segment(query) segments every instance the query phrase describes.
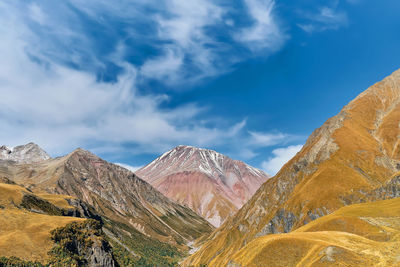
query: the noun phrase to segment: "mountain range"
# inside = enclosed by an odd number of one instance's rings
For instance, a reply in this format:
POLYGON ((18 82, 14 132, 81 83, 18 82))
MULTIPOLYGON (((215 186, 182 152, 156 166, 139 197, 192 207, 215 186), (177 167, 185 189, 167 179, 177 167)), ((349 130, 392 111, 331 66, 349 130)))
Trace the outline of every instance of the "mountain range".
POLYGON ((135 173, 115 164, 106 161, 86 150, 77 149, 65 156, 52 158, 35 143, 14 147, 0 146, 0 266, 101 266, 307 266, 398 266, 400 245, 400 69, 362 93, 312 133, 303 147, 273 178, 261 171, 211 150, 178 145, 135 173))
POLYGON ((102 219, 107 237, 121 246, 135 258, 148 258, 148 264, 164 264, 173 262, 178 255, 189 249, 189 244, 202 235, 210 232, 214 229, 209 223, 188 208, 171 201, 147 183, 128 170, 119 166, 105 161, 85 150, 78 149, 63 157, 39 160, 43 155, 42 150, 36 149, 34 154, 30 148, 35 145, 30 144, 21 146, 18 151, 26 151, 31 163, 29 163, 19 154, 18 160, 12 160, 8 157, 0 162, 0 176, 21 185, 31 192, 43 195, 66 195, 76 198, 90 206, 102 219), (152 245, 154 250, 162 248, 171 255, 151 255, 152 245), (145 243, 147 247, 137 247, 143 245, 145 243), (140 240, 141 244, 136 244, 140 240))

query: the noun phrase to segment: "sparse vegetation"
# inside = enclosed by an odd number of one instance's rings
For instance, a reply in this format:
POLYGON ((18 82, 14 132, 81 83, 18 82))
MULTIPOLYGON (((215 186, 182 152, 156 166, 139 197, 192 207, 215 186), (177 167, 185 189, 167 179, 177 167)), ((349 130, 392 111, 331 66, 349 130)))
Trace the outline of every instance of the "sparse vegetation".
POLYGON ((44 267, 44 265, 39 262, 25 261, 19 258, 15 257, 8 257, 10 258, 4 257, 0 257, 0 267, 44 267))
POLYGON ((49 215, 52 215, 63 216, 64 214, 63 210, 43 199, 32 194, 25 194, 22 199, 22 202, 20 206, 28 210, 33 211, 45 213, 49 215))
POLYGON ((121 223, 108 221, 105 226, 108 229, 116 236, 120 239, 121 242, 137 254, 137 258, 124 248, 111 240, 109 240, 112 245, 114 258, 120 266, 141 266, 145 267, 156 266, 177 266, 179 260, 183 257, 183 253, 173 246, 148 237, 129 227, 121 223), (115 229, 121 229, 125 231, 119 231, 115 229))
POLYGON ((106 252, 110 252, 111 248, 105 238, 101 228, 102 226, 100 222, 95 220, 90 219, 83 222, 76 222, 69 224, 64 227, 58 228, 52 231, 51 232, 51 238, 56 244, 49 252, 50 259, 49 263, 54 266, 84 266, 88 265, 87 257, 87 253, 93 246, 95 242, 101 246, 106 252))

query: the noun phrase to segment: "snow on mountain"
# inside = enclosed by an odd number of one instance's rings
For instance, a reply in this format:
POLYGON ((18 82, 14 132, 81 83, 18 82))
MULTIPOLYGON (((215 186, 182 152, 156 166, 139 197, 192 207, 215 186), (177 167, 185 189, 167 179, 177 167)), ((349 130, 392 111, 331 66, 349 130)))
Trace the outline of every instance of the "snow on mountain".
POLYGON ((9 147, 4 145, 0 147, 0 160, 10 160, 15 161, 19 163, 32 163, 50 159, 51 157, 42 149, 36 144, 31 142, 27 144, 14 147, 9 147))

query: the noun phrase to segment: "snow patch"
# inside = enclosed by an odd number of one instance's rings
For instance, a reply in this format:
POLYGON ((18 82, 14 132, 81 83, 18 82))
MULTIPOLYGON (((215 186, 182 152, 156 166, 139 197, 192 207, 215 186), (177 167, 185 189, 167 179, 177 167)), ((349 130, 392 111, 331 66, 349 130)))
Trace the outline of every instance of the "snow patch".
POLYGON ((200 210, 201 214, 203 214, 207 207, 214 197, 214 194, 210 192, 207 192, 207 194, 203 196, 202 201, 201 199, 200 210))
POLYGON ((222 221, 220 216, 218 212, 215 212, 213 216, 208 218, 207 217, 207 221, 211 223, 214 227, 219 227, 221 225, 222 221))

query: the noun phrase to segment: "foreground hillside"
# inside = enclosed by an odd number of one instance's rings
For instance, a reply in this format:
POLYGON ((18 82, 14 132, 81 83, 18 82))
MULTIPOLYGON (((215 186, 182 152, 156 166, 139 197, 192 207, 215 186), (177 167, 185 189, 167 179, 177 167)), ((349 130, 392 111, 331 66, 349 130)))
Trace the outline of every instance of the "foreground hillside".
MULTIPOLYGON (((33 204, 35 200, 44 200, 31 193, 24 188, 14 184, 0 183, 0 223, 1 227, 0 236, 0 255, 8 257, 14 256, 26 260, 38 261, 48 259, 47 253, 52 248, 53 244, 50 237, 50 231, 68 224, 68 223, 80 221, 85 219, 71 217, 59 216, 52 216, 48 214, 43 214, 32 212, 27 209, 23 208, 33 204)), ((51 208, 54 208, 54 212, 60 208, 49 205, 50 209, 47 211, 51 214, 51 208)))
POLYGON ((41 195, 35 194, 5 178, 0 178, 0 266, 39 266, 50 263, 57 266, 77 265, 84 266, 116 266, 108 243, 101 229, 101 222, 95 220, 75 217, 82 215, 81 211, 87 207, 72 197, 60 195, 41 195))
POLYGON ((308 266, 398 266, 400 262, 399 254, 400 246, 400 198, 368 203, 351 205, 340 209, 329 215, 320 218, 288 234, 276 234, 259 237, 252 241, 235 254, 229 264, 231 266, 308 266))
POLYGON ((58 201, 54 195, 66 195, 75 199, 92 208, 95 213, 99 216, 104 224, 103 229, 111 245, 116 249, 121 265, 140 264, 137 266, 150 266, 159 265, 164 266, 175 265, 190 247, 188 245, 197 238, 210 232, 213 228, 210 224, 191 210, 171 201, 146 182, 142 180, 129 171, 119 166, 109 163, 90 153, 81 149, 78 149, 68 155, 63 157, 52 159, 45 159, 28 163, 8 159, 0 161, 0 175, 26 187, 37 195, 46 196, 51 201, 58 201))
POLYGON ((179 146, 167 152, 146 166, 135 172, 140 177, 146 180, 166 196, 179 203, 190 208, 209 222, 216 227, 219 227, 228 217, 232 215, 247 202, 264 181, 270 177, 262 171, 247 165, 241 161, 233 160, 226 156, 215 151, 188 146, 179 146))
POLYGON ((377 198, 391 195, 384 191, 394 189, 389 185, 383 187, 400 169, 400 71, 396 71, 391 75, 368 89, 351 102, 336 116, 330 119, 320 128, 311 135, 300 152, 280 170, 278 174, 263 184, 253 197, 234 217, 230 219, 210 236, 205 244, 193 255, 185 261, 185 265, 196 265, 207 264, 211 266, 226 266, 237 252, 252 241, 259 237, 271 234, 291 232, 318 218, 331 213, 343 206, 364 201, 367 192, 380 188, 381 192, 376 194, 377 198))

